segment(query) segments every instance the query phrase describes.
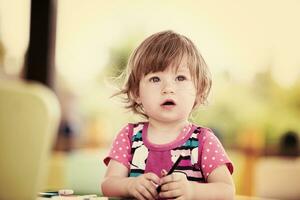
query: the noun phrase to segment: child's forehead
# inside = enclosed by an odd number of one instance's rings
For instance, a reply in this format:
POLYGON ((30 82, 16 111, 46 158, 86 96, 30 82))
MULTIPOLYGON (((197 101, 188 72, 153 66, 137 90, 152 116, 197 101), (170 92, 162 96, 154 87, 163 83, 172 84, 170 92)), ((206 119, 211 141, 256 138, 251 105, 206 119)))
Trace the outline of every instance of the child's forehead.
POLYGON ((184 71, 189 70, 187 71, 191 70, 189 69, 187 60, 186 56, 183 56, 181 59, 176 62, 177 61, 170 63, 170 65, 165 69, 168 69, 176 72, 179 71, 184 71))
POLYGON ((190 69, 187 65, 183 65, 177 66, 171 65, 167 67, 164 67, 166 68, 159 70, 151 71, 148 73, 144 75, 147 75, 153 73, 166 73, 170 72, 175 74, 180 73, 191 73, 190 70, 190 69))
POLYGON ((190 72, 190 69, 187 64, 181 64, 177 66, 170 65, 172 66, 167 67, 165 71, 171 71, 175 73, 182 72, 190 72))
POLYGON ((170 63, 166 66, 159 66, 161 67, 154 66, 156 67, 151 66, 152 69, 148 70, 146 70, 146 76, 149 73, 161 72, 170 71, 177 73, 180 72, 190 72, 190 67, 188 65, 187 59, 184 57, 179 60, 174 61, 170 63))

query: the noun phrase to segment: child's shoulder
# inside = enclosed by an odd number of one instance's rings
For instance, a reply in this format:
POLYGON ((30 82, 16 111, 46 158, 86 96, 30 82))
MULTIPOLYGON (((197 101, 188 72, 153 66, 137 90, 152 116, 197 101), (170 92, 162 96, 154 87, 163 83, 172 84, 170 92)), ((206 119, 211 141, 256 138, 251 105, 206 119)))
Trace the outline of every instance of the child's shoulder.
POLYGON ((146 121, 140 121, 138 122, 131 122, 127 123, 127 127, 133 129, 135 129, 139 127, 142 128, 149 123, 146 121))
POLYGON ((202 125, 197 124, 193 122, 194 123, 191 123, 193 127, 194 125, 196 131, 197 130, 199 132, 209 132, 213 133, 212 129, 208 127, 206 127, 202 125))
POLYGON ((146 125, 147 127, 148 122, 144 121, 139 121, 141 122, 130 122, 125 125, 124 128, 127 129, 131 136, 132 135, 133 135, 137 133, 142 131, 143 130, 146 125))
POLYGON ((126 130, 130 129, 135 128, 139 126, 143 126, 148 122, 142 121, 140 122, 130 122, 123 124, 121 129, 128 129, 126 130))
POLYGON ((213 130, 208 127, 207 127, 193 123, 192 124, 194 128, 194 133, 198 134, 198 137, 201 136, 205 138, 206 137, 214 136, 215 135, 213 131, 213 130))
POLYGON ((130 122, 126 125, 133 127, 134 128, 139 126, 143 126, 149 122, 145 121, 140 121, 138 122, 130 122))

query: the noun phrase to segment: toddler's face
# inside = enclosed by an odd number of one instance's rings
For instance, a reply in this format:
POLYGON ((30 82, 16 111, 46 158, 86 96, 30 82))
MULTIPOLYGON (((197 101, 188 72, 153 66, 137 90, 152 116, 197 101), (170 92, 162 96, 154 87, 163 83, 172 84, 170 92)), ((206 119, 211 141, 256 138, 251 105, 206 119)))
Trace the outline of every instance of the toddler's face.
POLYGON ((175 67, 169 66, 165 71, 159 72, 150 73, 143 77, 140 82, 139 87, 139 95, 135 102, 142 104, 144 110, 148 117, 158 121, 165 122, 174 122, 178 121, 187 120, 191 111, 192 111, 196 98, 197 91, 193 80, 192 79, 189 68, 181 63, 177 71, 176 71, 175 67))

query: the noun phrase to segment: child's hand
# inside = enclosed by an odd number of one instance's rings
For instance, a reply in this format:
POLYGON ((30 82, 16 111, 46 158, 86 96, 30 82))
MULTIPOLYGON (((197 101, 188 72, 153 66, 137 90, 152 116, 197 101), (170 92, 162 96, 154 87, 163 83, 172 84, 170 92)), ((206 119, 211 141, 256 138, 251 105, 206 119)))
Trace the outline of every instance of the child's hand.
POLYGON ((161 188, 161 192, 159 193, 159 197, 161 198, 165 198, 169 199, 170 198, 187 200, 185 199, 191 199, 192 192, 191 189, 191 184, 187 179, 185 174, 183 173, 182 173, 175 172, 170 175, 164 176, 160 181, 161 188))
POLYGON ((152 173, 148 173, 144 174, 134 178, 129 182, 127 190, 130 195, 131 196, 139 200, 153 200, 157 198, 157 193, 156 188, 159 183, 159 178, 156 174, 152 173))

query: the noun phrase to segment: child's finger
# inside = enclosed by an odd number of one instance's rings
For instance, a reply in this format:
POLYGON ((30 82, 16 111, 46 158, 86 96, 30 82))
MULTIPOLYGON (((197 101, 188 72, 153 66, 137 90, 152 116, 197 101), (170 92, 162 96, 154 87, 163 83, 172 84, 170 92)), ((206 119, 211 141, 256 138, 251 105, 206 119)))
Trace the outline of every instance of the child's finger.
POLYGON ((136 192, 135 194, 134 192, 134 197, 138 199, 139 200, 146 200, 142 194, 137 191, 136 192))
POLYGON ((154 200, 155 198, 155 197, 151 192, 149 189, 149 187, 148 187, 149 185, 147 185, 143 186, 145 185, 140 185, 139 189, 138 187, 139 196, 142 196, 144 200, 145 199, 150 200, 154 200))
POLYGON ((159 197, 162 198, 175 198, 181 196, 181 194, 180 190, 170 190, 168 191, 163 191, 159 193, 159 197))
POLYGON ((187 179, 187 175, 186 174, 182 172, 177 172, 177 171, 173 173, 177 178, 178 179, 187 179))
POLYGON ((175 173, 172 174, 168 175, 161 178, 160 181, 160 185, 166 184, 172 182, 179 180, 181 179, 179 178, 178 177, 175 173))
POLYGON ((144 198, 148 200, 153 200, 156 198, 148 191, 141 193, 144 198))
POLYGON ((150 181, 151 181, 156 184, 159 184, 160 180, 160 179, 156 174, 152 173, 147 173, 146 175, 145 173, 145 178, 150 181))
POLYGON ((148 192, 152 195, 152 196, 154 200, 157 195, 157 190, 156 192, 157 184, 153 183, 155 182, 149 181, 145 184, 144 188, 145 187, 146 188, 148 192))
POLYGON ((161 190, 162 191, 166 191, 175 190, 179 188, 180 188, 180 186, 178 182, 172 182, 162 185, 161 190))
POLYGON ((161 175, 162 177, 166 176, 168 172, 164 169, 161 170, 161 175))

